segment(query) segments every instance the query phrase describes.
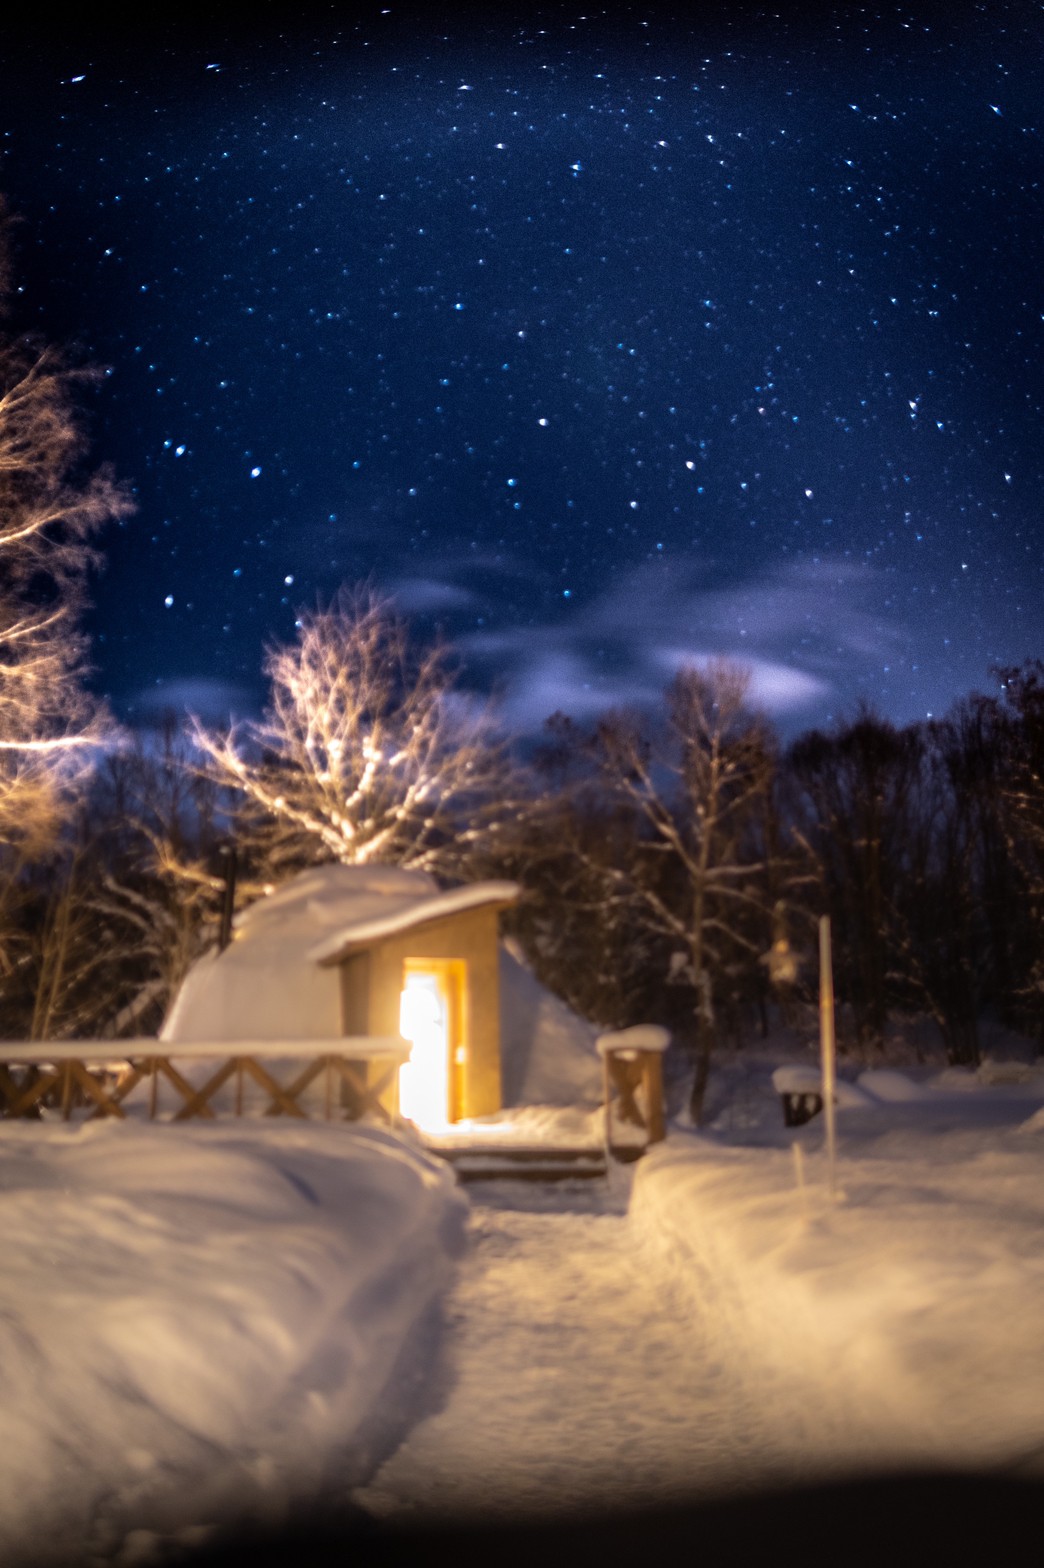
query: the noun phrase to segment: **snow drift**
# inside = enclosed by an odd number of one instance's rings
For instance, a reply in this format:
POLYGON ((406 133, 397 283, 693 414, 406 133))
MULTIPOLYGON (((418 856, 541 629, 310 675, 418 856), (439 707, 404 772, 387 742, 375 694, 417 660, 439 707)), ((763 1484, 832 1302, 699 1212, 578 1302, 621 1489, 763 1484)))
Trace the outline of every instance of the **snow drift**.
POLYGON ((404 1375, 403 1346, 422 1347, 423 1326, 461 1248, 465 1207, 446 1168, 403 1139, 370 1126, 148 1128, 95 1122, 81 1129, 0 1126, 0 1220, 5 1240, 5 1266, 0 1277, 0 1355, 5 1387, 0 1413, 0 1556, 6 1563, 110 1556, 135 1530, 191 1539, 220 1521, 277 1519, 287 1507, 319 1492, 333 1463, 341 1483, 366 1473, 386 1433, 382 1411, 391 1382, 404 1375))
MULTIPOLYGON (((441 891, 427 874, 398 867, 323 865, 299 875, 272 894, 250 905, 235 919, 236 941, 222 953, 208 952, 191 967, 160 1034, 166 1042, 221 1042, 263 1040, 333 1040, 342 1034, 340 980, 337 969, 320 965, 319 959, 337 950, 349 936, 360 941, 430 918, 489 901, 505 902, 518 891, 512 882, 487 882, 441 891)), ((595 1048, 596 1030, 539 983, 511 942, 500 949, 500 988, 502 1097, 504 1106, 528 1104, 595 1106, 600 1098, 601 1072, 595 1048)))
POLYGON ((1028 1092, 981 1089, 956 1093, 884 1069, 859 1078, 865 1099, 881 1096, 871 1108, 844 1105, 838 1121, 840 1202, 830 1203, 821 1120, 784 1133, 777 1108, 773 1124, 743 1129, 744 1148, 719 1135, 678 1135, 646 1156, 636 1171, 631 1217, 635 1234, 697 1303, 713 1342, 715 1332, 734 1363, 736 1346, 769 1422, 774 1400, 784 1409, 796 1381, 804 1388, 808 1420, 790 1424, 790 1458, 821 1466, 946 1464, 977 1467, 1040 1465, 1044 1451, 1044 1142, 1033 1134, 1044 1121, 1028 1092))
POLYGON ((506 1107, 529 1105, 595 1107, 601 1100, 601 1068, 596 1047, 597 1031, 536 979, 513 944, 502 944, 500 958, 500 986, 503 1102, 506 1107))

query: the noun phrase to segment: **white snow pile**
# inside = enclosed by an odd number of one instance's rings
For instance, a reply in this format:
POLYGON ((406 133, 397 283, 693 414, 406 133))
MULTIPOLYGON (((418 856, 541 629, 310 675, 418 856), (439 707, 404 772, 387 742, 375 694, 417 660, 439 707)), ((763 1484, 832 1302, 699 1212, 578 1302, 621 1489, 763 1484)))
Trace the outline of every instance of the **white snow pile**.
POLYGON ((500 946, 500 983, 502 1091, 503 1105, 577 1106, 591 1109, 600 1103, 602 1093, 601 1066, 596 1049, 597 1031, 536 979, 513 942, 500 946))
POLYGON ((173 1129, 98 1122, 82 1128, 0 1125, 0 1226, 5 1244, 0 1283, 0 1358, 4 1387, 0 1411, 0 1561, 146 1560, 156 1540, 194 1541, 215 1525, 280 1518, 288 1507, 318 1496, 335 1465, 339 1486, 369 1472, 378 1450, 412 1418, 413 1384, 402 1349, 420 1354, 433 1303, 448 1281, 462 1240, 465 1206, 446 1167, 406 1140, 374 1127, 281 1126, 173 1129))
POLYGON ((341 1033, 340 979, 336 969, 319 962, 336 954, 347 941, 371 941, 421 922, 489 902, 511 902, 517 895, 517 884, 502 882, 472 884, 442 892, 428 874, 389 865, 344 865, 333 863, 310 868, 241 912, 234 921, 235 940, 222 952, 209 952, 191 967, 161 1032, 162 1039, 176 1041, 331 1038, 341 1033))
MULTIPOLYGON (((879 1069, 863 1072, 855 1084, 839 1077, 835 1081, 835 1103, 842 1108, 863 1108, 872 1106, 880 1100, 890 1101, 919 1098, 924 1091, 903 1074, 879 1069)), ((778 1093, 796 1095, 814 1094, 822 1096, 822 1076, 819 1069, 808 1066, 787 1064, 776 1069, 772 1075, 772 1083, 778 1093)))
MULTIPOLYGON (((235 920, 236 939, 224 952, 204 954, 190 969, 160 1034, 168 1042, 332 1040, 342 1034, 340 978, 337 968, 318 963, 348 938, 367 940, 411 922, 487 902, 508 902, 518 890, 512 882, 486 882, 442 892, 427 874, 390 866, 322 865, 300 874, 275 892, 249 906, 235 920)), ((503 1105, 596 1106, 601 1096, 601 1069, 595 1050, 596 1030, 535 979, 514 943, 506 942, 499 953, 503 1105)))
MULTIPOLYGON (((1025 1087, 950 1091, 883 1068, 859 1078, 864 1101, 880 1096, 870 1110, 849 1099, 838 1118, 837 1199, 830 1198, 822 1116, 800 1129, 784 1130, 778 1105, 772 1122, 755 1129, 748 1118, 735 1143, 722 1131, 700 1136, 678 1130, 637 1167, 631 1215, 636 1234, 692 1296, 709 1333, 709 1354, 741 1343, 751 1392, 770 1416, 774 1400, 783 1410, 795 1383, 805 1388, 806 1423, 791 1423, 792 1460, 845 1466, 931 1463, 1044 1470, 1044 1122, 1025 1087)), ((787 1087, 807 1088, 783 1073, 787 1087)))
POLYGON ((632 1060, 641 1052, 651 1052, 662 1055, 671 1043, 671 1036, 668 1030, 658 1025, 645 1024, 632 1026, 626 1029, 604 1033, 598 1037, 596 1045, 599 1055, 603 1057, 615 1054, 632 1060))

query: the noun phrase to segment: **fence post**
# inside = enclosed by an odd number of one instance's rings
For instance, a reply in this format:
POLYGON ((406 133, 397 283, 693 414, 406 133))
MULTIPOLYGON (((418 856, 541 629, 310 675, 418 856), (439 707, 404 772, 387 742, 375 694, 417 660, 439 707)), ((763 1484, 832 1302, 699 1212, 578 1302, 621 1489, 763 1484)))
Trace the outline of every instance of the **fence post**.
POLYGON ((638 1158, 649 1144, 661 1141, 666 1137, 662 1082, 662 1055, 670 1040, 669 1032, 657 1025, 640 1025, 598 1036, 597 1049, 603 1060, 604 1108, 607 1150, 614 1159, 627 1161, 638 1158), (625 1122, 646 1135, 641 1141, 614 1139, 613 1088, 617 1091, 618 1132, 620 1123, 625 1122), (639 1106, 635 1096, 640 1096, 643 1104, 639 1106))
POLYGON ((834 1004, 830 916, 824 915, 819 920, 821 1068, 828 1163, 829 1192, 832 1200, 836 1199, 836 1147, 835 1086, 836 1082, 834 1004))

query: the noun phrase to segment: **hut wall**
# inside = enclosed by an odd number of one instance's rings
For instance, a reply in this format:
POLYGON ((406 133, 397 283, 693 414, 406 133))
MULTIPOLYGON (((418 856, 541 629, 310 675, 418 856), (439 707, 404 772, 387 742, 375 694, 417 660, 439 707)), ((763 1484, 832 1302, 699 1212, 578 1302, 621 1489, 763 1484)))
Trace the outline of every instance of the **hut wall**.
MULTIPOLYGON (((364 950, 350 955, 340 963, 342 1033, 347 1037, 371 1035, 369 1000, 370 976, 370 953, 364 950)), ((398 1021, 391 1033, 398 1034, 398 1021)))
POLYGON ((493 1113, 501 1108, 498 908, 484 907, 429 921, 377 943, 364 954, 351 955, 342 962, 342 996, 346 1002, 345 1021, 363 987, 368 993, 367 1034, 397 1035, 405 960, 462 960, 466 965, 463 1030, 465 1057, 459 1072, 459 1115, 467 1117, 493 1113), (368 965, 368 985, 352 967, 365 957, 368 965))

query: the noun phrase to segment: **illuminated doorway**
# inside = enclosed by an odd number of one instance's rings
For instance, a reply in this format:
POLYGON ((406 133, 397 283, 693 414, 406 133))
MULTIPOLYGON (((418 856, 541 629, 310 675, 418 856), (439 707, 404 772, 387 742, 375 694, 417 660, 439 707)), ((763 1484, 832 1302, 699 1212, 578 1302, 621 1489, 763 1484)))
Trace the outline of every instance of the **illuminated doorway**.
POLYGON ((399 1113, 425 1132, 443 1132, 456 1117, 457 1081, 464 1061, 463 1020, 463 998, 464 962, 457 960, 408 960, 404 962, 403 985, 400 1000, 400 1034, 411 1043, 410 1059, 399 1070, 399 1113))

